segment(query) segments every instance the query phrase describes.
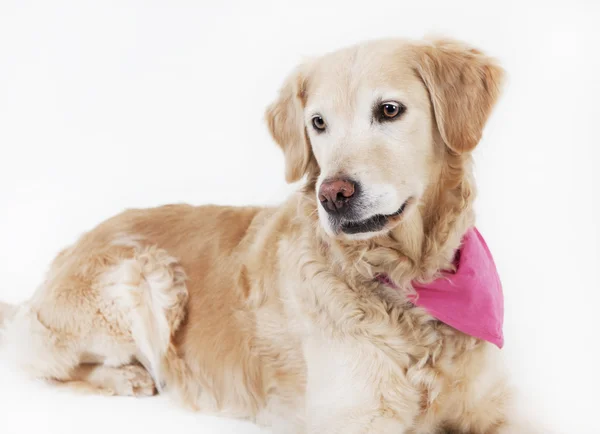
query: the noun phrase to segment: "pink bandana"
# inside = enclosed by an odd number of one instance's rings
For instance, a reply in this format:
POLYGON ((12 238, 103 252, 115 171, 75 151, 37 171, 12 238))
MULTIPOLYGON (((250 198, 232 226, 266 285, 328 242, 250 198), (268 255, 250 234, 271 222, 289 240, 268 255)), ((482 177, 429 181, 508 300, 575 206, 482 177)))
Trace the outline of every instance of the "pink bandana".
MULTIPOLYGON (((461 247, 457 253, 456 266, 456 272, 443 272, 440 278, 430 283, 424 284, 413 282, 413 286, 417 293, 417 297, 411 297, 411 301, 417 306, 422 307, 438 320, 464 333, 490 342, 502 349, 504 341, 502 328, 504 309, 502 287, 496 267, 491 254, 483 238, 476 228, 471 228, 464 236, 461 247)), ((382 275, 377 279, 389 286, 395 287, 388 276, 382 275)))

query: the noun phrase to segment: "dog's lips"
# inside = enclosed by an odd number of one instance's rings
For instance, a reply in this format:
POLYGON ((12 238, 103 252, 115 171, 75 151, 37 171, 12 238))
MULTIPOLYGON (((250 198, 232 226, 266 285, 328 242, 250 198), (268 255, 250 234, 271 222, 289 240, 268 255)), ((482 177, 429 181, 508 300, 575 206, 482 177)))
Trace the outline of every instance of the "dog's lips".
POLYGON ((346 234, 355 234, 373 232, 378 232, 385 228, 390 222, 399 220, 400 216, 404 213, 410 200, 410 199, 403 203, 401 207, 396 212, 387 215, 377 214, 366 219, 358 221, 347 221, 340 224, 339 229, 346 234))

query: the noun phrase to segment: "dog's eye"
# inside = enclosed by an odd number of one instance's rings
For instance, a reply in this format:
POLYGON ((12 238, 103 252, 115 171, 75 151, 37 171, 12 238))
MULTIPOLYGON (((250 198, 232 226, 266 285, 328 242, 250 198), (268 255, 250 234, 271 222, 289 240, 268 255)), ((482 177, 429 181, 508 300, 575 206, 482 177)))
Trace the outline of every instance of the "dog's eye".
POLYGON ((312 119, 312 124, 315 129, 319 132, 323 132, 326 128, 326 124, 324 120, 321 116, 314 116, 312 119))
POLYGON ((382 107, 384 116, 385 116, 389 118, 393 118, 398 115, 400 110, 399 105, 393 104, 395 103, 384 103, 382 107))
POLYGON ((392 101, 388 101, 381 104, 378 109, 376 114, 379 121, 385 121, 394 119, 400 116, 406 110, 405 106, 397 102, 392 101))

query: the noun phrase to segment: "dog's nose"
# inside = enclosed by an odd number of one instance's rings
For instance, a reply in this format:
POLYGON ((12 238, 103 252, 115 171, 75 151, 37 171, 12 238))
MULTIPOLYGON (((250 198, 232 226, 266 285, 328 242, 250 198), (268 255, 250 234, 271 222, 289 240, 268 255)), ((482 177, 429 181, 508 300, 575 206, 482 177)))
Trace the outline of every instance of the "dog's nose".
POLYGON ((343 179, 332 179, 330 180, 326 180, 320 185, 318 197, 327 212, 335 213, 339 213, 346 207, 352 199, 355 193, 355 183, 349 180, 343 179))

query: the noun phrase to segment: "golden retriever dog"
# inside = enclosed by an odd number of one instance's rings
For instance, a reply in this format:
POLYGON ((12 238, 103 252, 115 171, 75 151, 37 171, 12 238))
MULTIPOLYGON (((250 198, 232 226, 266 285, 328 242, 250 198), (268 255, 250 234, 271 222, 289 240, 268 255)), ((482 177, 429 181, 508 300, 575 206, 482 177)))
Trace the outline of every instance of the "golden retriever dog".
POLYGON ((151 209, 131 209, 104 222, 58 254, 33 298, 19 306, 1 305, 2 346, 7 356, 34 377, 105 394, 143 396, 165 392, 193 410, 252 420, 279 433, 465 433, 480 434, 532 432, 516 422, 511 390, 494 344, 455 329, 411 302, 412 282, 433 282, 445 270, 451 270, 465 232, 474 227, 472 155, 499 95, 504 74, 501 66, 482 52, 457 41, 442 39, 411 41, 390 39, 366 42, 307 61, 290 75, 266 113, 267 126, 284 155, 287 182, 305 181, 301 189, 279 207, 241 207, 169 205, 151 209))

